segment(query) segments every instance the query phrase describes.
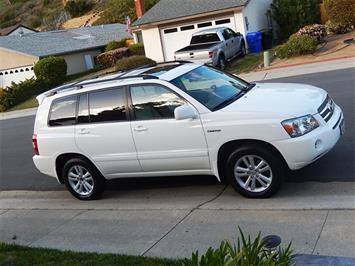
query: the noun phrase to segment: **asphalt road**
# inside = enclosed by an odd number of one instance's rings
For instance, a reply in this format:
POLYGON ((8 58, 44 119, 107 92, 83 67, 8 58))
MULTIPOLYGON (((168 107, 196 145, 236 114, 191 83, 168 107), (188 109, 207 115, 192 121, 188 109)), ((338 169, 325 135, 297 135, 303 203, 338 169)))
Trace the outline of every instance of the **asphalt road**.
MULTIPOLYGON (((301 170, 290 173, 287 179, 290 182, 300 182, 315 181, 320 182, 349 181, 355 181, 354 138, 354 131, 355 123, 354 119, 355 107, 355 68, 350 69, 339 70, 265 81, 268 82, 291 82, 312 84, 323 88, 329 92, 337 104, 341 106, 345 114, 347 130, 346 133, 333 150, 325 156, 313 164, 301 170)), ((0 190, 57 190, 64 189, 62 185, 57 184, 56 180, 41 174, 35 168, 32 161, 32 157, 33 153, 31 139, 33 128, 34 116, 0 121, 0 190)), ((212 185, 216 184, 215 178, 211 177, 190 177, 153 178, 136 180, 118 180, 110 183, 109 188, 114 189, 124 189, 170 187, 176 186, 207 185, 212 185)))

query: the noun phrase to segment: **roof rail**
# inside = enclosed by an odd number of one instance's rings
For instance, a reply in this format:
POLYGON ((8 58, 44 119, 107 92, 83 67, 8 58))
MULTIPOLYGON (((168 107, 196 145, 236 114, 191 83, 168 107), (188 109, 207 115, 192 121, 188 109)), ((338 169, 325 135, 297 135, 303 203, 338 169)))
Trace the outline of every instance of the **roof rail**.
POLYGON ((86 82, 83 82, 86 80, 80 80, 76 82, 67 85, 61 86, 50 91, 48 95, 46 96, 51 96, 56 94, 60 91, 73 88, 80 89, 87 85, 96 84, 113 81, 129 79, 133 78, 152 79, 159 79, 159 77, 147 74, 143 74, 130 76, 122 76, 128 73, 123 72, 121 75, 111 78, 99 80, 90 80, 86 82))

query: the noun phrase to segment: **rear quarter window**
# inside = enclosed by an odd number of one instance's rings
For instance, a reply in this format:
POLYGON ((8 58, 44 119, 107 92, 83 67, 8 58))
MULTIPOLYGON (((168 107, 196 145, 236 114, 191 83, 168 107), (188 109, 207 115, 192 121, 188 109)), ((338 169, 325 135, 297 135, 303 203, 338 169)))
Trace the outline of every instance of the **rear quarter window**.
POLYGON ((76 112, 77 96, 70 96, 72 97, 67 97, 54 100, 51 106, 49 117, 49 123, 48 121, 49 126, 63 126, 74 125, 76 122, 76 112))

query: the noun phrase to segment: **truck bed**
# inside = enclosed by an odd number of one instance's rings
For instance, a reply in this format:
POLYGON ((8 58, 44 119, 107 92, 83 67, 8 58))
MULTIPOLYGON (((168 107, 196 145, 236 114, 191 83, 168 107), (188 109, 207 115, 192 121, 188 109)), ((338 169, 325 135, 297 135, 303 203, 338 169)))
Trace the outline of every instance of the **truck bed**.
POLYGON ((194 51, 203 50, 207 50, 212 47, 216 45, 216 44, 220 44, 222 42, 215 42, 211 43, 208 43, 192 45, 187 46, 175 52, 177 53, 194 52, 194 51))

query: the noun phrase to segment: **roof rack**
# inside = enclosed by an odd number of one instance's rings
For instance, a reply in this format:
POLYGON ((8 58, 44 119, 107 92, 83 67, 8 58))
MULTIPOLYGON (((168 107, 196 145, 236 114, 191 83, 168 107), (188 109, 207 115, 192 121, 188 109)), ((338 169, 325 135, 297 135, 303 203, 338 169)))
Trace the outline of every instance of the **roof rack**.
POLYGON ((117 77, 107 79, 99 80, 92 80, 85 82, 83 81, 85 80, 80 80, 76 82, 66 85, 56 88, 50 91, 50 93, 46 96, 52 96, 56 94, 60 91, 73 88, 80 89, 87 85, 96 84, 113 81, 129 79, 134 78, 142 78, 143 80, 148 79, 159 79, 159 77, 151 75, 145 74, 136 75, 130 76, 122 76, 128 73, 123 72, 120 76, 115 76, 117 77))

